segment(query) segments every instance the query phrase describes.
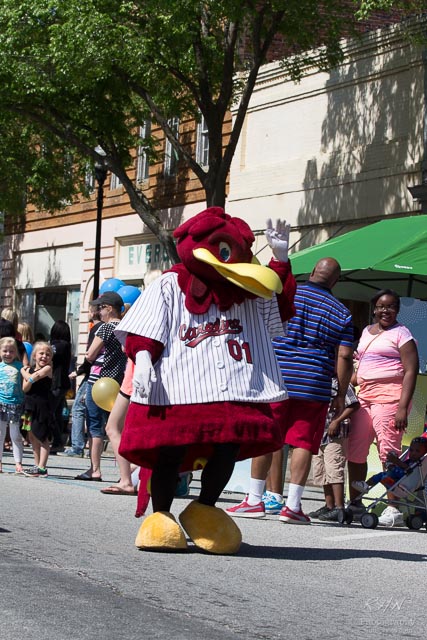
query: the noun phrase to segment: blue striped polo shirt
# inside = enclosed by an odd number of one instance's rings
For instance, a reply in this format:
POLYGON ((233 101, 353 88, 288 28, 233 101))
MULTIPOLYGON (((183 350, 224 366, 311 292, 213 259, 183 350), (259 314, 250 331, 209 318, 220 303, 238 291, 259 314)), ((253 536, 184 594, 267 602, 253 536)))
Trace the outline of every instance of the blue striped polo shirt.
POLYGON ((329 402, 331 397, 331 382, 335 371, 336 349, 339 345, 353 347, 353 328, 351 313, 341 302, 334 297, 330 290, 316 283, 308 282, 297 287, 295 298, 296 314, 288 322, 287 336, 278 336, 273 339, 273 347, 290 397, 313 401, 329 402))

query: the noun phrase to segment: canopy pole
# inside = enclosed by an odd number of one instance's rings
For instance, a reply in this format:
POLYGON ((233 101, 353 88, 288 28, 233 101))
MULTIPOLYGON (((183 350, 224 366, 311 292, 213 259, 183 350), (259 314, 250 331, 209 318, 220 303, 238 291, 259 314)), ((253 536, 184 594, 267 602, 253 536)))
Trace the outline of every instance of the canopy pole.
POLYGON ((408 279, 407 296, 407 297, 411 297, 413 284, 413 275, 409 275, 408 279))

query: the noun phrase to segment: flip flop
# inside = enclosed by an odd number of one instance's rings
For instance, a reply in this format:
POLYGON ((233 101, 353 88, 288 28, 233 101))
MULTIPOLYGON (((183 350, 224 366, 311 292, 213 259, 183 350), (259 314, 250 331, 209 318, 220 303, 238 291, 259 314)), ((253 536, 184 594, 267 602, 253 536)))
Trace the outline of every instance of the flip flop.
POLYGON ((91 481, 102 482, 102 478, 100 477, 93 477, 89 475, 88 474, 86 471, 85 473, 75 476, 74 479, 75 480, 91 481))
POLYGON ((135 489, 131 491, 121 489, 120 487, 115 486, 111 486, 104 489, 101 489, 100 492, 106 495, 118 495, 135 496, 137 495, 137 491, 135 489))

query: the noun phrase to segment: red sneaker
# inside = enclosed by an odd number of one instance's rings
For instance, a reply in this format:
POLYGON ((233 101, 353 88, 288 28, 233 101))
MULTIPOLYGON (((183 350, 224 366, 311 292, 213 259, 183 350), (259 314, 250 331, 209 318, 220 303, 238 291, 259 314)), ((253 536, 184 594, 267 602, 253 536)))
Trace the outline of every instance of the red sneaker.
POLYGON ((226 509, 226 512, 235 517, 258 518, 265 517, 265 506, 263 501, 255 505, 249 505, 247 501, 248 495, 246 495, 245 500, 239 504, 232 507, 226 509))
POLYGON ((306 515, 305 515, 301 509, 297 512, 292 511, 289 507, 286 506, 282 508, 279 518, 279 520, 287 523, 294 524, 311 524, 310 518, 306 515))

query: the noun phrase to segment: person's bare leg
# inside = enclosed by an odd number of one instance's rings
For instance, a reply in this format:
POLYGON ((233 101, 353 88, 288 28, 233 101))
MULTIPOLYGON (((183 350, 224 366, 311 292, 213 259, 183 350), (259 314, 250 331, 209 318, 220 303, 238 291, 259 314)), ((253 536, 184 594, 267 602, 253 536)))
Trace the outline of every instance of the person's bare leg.
POLYGON ((323 486, 323 487, 325 498, 325 504, 328 509, 333 509, 335 506, 335 502, 333 490, 331 484, 327 484, 323 486))
POLYGON ((247 497, 247 501, 249 505, 255 505, 260 502, 265 488, 265 482, 267 478, 272 460, 272 453, 252 458, 251 464, 251 473, 249 485, 249 489, 247 497))
POLYGON ((305 486, 311 468, 312 452, 301 448, 295 448, 292 453, 290 468, 290 483, 305 486))
POLYGON ((294 448, 292 454, 290 468, 290 479, 288 487, 288 492, 286 502, 286 509, 289 509, 294 512, 299 512, 301 509, 301 500, 307 479, 310 471, 312 458, 312 452, 308 450, 300 448, 294 448))
POLYGON ((268 473, 266 485, 266 489, 271 492, 276 494, 283 495, 283 487, 284 483, 283 472, 283 447, 272 454, 272 460, 269 473, 268 473))
POLYGON ((273 454, 269 453, 264 455, 253 458, 251 464, 251 478, 261 480, 266 480, 268 474, 272 463, 273 454))
POLYGON ((344 484, 342 483, 335 483, 331 485, 334 498, 334 506, 339 509, 342 509, 344 506, 344 484))
POLYGON ((29 437, 33 452, 35 466, 40 466, 40 450, 41 444, 40 442, 35 436, 32 432, 29 432, 29 437))
POLYGON ((352 482, 357 481, 364 481, 366 480, 368 464, 366 463, 356 463, 348 461, 348 472, 349 490, 350 500, 353 501, 353 500, 357 501, 361 497, 360 492, 352 487, 352 482))
POLYGON ((40 442, 39 455, 39 462, 37 466, 42 467, 40 468, 45 468, 47 467, 47 463, 50 451, 50 444, 48 440, 47 439, 44 441, 40 442))
POLYGON ((126 414, 130 400, 119 394, 117 397, 112 410, 109 416, 106 426, 106 432, 112 447, 118 467, 119 467, 120 479, 116 486, 118 488, 132 493, 134 489, 131 477, 131 466, 129 462, 118 453, 121 439, 121 435, 124 425, 126 414))
POLYGON ((88 473, 92 478, 97 478, 101 477, 101 468, 100 470, 101 456, 103 451, 104 441, 103 437, 92 437, 91 442, 91 446, 90 450, 91 454, 91 467, 88 473))

